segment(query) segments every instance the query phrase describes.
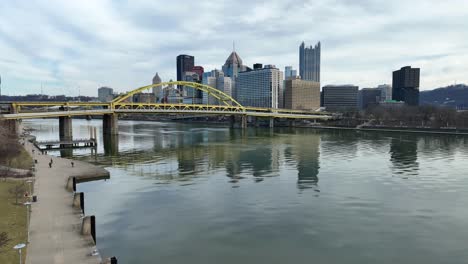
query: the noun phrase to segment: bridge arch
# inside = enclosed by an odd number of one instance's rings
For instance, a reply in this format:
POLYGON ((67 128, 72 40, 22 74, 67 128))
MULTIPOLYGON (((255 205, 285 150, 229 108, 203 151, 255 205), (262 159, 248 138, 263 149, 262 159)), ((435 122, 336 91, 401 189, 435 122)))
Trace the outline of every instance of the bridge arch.
POLYGON ((186 86, 205 92, 209 95, 214 97, 227 106, 234 106, 243 109, 245 108, 233 98, 225 93, 217 89, 210 86, 198 83, 193 82, 181 81, 173 81, 171 82, 161 82, 163 83, 149 85, 138 88, 119 96, 112 101, 112 104, 118 104, 129 98, 135 94, 141 93, 145 90, 155 87, 164 86, 174 85, 179 85, 186 86))

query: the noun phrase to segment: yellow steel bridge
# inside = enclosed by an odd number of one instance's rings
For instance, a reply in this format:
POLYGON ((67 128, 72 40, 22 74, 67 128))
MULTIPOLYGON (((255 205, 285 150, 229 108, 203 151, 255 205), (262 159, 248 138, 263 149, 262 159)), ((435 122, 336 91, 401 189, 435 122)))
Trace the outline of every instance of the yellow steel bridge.
POLYGON ((233 98, 221 91, 209 86, 192 82, 176 81, 144 86, 133 90, 119 96, 110 102, 12 102, 10 113, 6 114, 0 115, 0 119, 9 120, 56 117, 67 116, 86 116, 110 114, 129 114, 133 113, 150 114, 175 114, 206 115, 233 115, 295 119, 320 119, 324 120, 333 118, 332 114, 312 111, 281 109, 266 108, 244 107, 233 98), (154 87, 166 87, 180 85, 192 88, 206 93, 217 100, 217 104, 195 104, 142 102, 136 103, 132 102, 132 97, 136 94, 141 93, 154 87))

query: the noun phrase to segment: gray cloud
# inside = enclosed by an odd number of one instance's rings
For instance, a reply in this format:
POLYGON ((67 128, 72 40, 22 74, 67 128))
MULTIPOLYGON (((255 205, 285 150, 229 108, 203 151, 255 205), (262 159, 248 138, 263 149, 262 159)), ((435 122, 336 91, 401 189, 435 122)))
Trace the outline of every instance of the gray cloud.
POLYGON ((298 46, 303 39, 308 45, 322 40, 322 85, 333 83, 353 83, 365 88, 391 82, 391 71, 406 65, 422 68, 422 90, 459 82, 468 82, 467 70, 468 11, 464 0, 436 1, 325 0, 303 1, 207 1, 157 1, 147 0, 125 1, 74 1, 44 0, 35 2, 3 1, 0 5, 0 68, 4 90, 11 94, 38 92, 41 83, 46 83, 46 92, 53 94, 62 93, 76 94, 79 86, 80 94, 96 95, 96 87, 106 85, 122 91, 148 84, 156 70, 164 80, 175 79, 175 58, 178 54, 185 53, 196 56, 196 63, 208 70, 221 67, 232 48, 232 41, 236 41, 236 49, 246 64, 261 63, 274 64, 282 68, 288 64, 298 68, 298 46))

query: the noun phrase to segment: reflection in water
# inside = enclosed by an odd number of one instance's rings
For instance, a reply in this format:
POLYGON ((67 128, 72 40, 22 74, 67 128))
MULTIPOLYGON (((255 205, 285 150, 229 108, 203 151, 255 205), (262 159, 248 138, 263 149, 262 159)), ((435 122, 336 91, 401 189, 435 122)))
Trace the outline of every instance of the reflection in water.
POLYGON ((413 138, 408 138, 403 136, 399 136, 401 137, 391 139, 390 148, 390 159, 393 165, 396 174, 417 175, 418 173, 418 169, 419 165, 417 161, 417 154, 418 150, 417 141, 413 138))
MULTIPOLYGON (((79 191, 86 192, 87 213, 97 216, 99 251, 104 255, 116 255, 121 263, 153 263, 156 258, 159 263, 192 264, 219 263, 221 258, 223 264, 252 263, 308 263, 312 261, 320 263, 422 263, 429 264, 448 263, 462 263, 468 256, 465 244, 459 241, 468 241, 465 204, 468 199, 466 165, 468 158, 467 139, 455 137, 343 131, 318 131, 310 129, 240 129, 172 123, 119 121, 119 140, 116 146, 99 137, 97 156, 93 158, 86 149, 72 150, 75 158, 94 163, 107 168, 111 173, 111 179, 107 181, 79 184, 79 191), (416 173, 420 177, 407 177, 416 173), (396 172, 402 177, 392 177, 396 172)), ((48 123, 39 120, 26 122, 40 130, 34 132, 40 141, 58 136, 58 123, 48 123)), ((86 137, 89 125, 100 129, 101 121, 73 120, 75 137, 86 137)))
POLYGON ((293 144, 293 153, 297 152, 296 156, 298 175, 298 189, 306 189, 316 187, 319 180, 318 177, 320 165, 319 164, 319 152, 320 136, 317 134, 311 134, 301 137, 294 137, 293 144))

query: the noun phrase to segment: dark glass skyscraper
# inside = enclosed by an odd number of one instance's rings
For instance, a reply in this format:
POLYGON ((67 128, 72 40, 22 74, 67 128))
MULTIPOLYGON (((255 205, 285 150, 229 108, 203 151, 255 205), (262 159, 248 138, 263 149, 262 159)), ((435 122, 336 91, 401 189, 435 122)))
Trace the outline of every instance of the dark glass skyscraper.
POLYGON ((357 109, 358 105, 358 86, 350 85, 328 85, 323 87, 322 91, 323 95, 323 105, 326 109, 328 111, 353 110, 357 109))
POLYGON ((320 82, 320 72, 321 44, 319 41, 314 47, 310 46, 311 47, 306 47, 303 41, 299 49, 299 73, 302 79, 311 81, 320 82))
MULTIPOLYGON (((194 64, 194 56, 186 55, 182 54, 177 56, 177 81, 183 81, 184 76, 184 72, 193 70, 194 64)), ((178 86, 179 90, 182 90, 182 86, 178 86)))
POLYGON ((409 105, 415 106, 419 105, 419 95, 420 73, 420 68, 411 68, 411 66, 407 66, 400 68, 402 69, 393 72, 393 85, 392 98, 393 100, 402 101, 409 105))

